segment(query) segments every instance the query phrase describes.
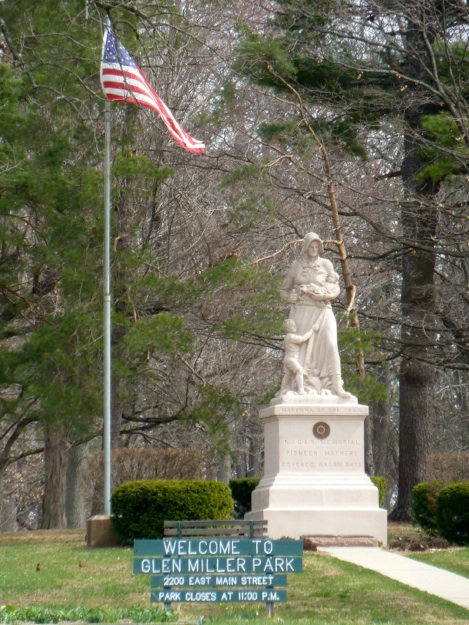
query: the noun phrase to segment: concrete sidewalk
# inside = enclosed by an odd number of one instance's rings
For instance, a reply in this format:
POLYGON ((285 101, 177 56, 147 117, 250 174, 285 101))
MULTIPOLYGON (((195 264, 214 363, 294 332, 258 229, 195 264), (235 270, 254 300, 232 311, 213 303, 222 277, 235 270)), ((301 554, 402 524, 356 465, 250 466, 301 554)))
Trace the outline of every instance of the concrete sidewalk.
POLYGON ((469 579, 436 567, 416 561, 410 558, 373 547, 318 547, 319 551, 340 559, 377 572, 383 575, 461 606, 469 610, 469 579))

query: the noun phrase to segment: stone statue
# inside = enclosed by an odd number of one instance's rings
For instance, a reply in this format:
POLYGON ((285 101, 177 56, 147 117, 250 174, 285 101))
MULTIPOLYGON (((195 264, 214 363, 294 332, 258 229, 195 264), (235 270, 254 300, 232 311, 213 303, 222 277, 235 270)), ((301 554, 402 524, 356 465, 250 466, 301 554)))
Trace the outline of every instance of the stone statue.
POLYGON ((341 398, 349 398, 353 396, 344 390, 341 375, 341 367, 337 341, 337 326, 330 302, 340 294, 339 277, 330 261, 321 257, 323 250, 323 242, 316 233, 308 233, 304 239, 302 258, 293 262, 287 274, 280 291, 282 299, 291 305, 289 317, 286 328, 284 365, 285 373, 279 396, 289 393, 313 395, 335 395, 341 398))

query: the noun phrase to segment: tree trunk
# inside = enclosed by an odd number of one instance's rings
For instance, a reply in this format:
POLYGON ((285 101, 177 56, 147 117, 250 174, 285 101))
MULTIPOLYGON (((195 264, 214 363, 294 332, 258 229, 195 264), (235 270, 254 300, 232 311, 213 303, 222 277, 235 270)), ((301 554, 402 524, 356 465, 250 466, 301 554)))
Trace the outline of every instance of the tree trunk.
POLYGON ((67 468, 69 445, 62 427, 57 429, 47 428, 46 433, 44 452, 45 470, 45 487, 42 511, 41 529, 62 529, 66 527, 65 510, 65 492, 67 468))
POLYGON ((66 524, 68 529, 74 529, 85 528, 87 517, 86 504, 87 484, 84 475, 84 471, 89 453, 89 443, 77 445, 71 446, 67 468, 66 489, 66 524))
MULTIPOLYGON (((401 335, 402 353, 400 371, 399 438, 399 472, 397 505, 390 518, 397 521, 411 521, 412 488, 425 478, 426 464, 429 451, 429 426, 434 410, 434 387, 435 375, 433 365, 435 296, 434 279, 435 259, 434 244, 437 232, 438 216, 432 199, 439 189, 431 180, 419 178, 429 162, 424 149, 424 132, 420 124, 423 117, 438 114, 441 108, 431 100, 427 90, 413 82, 407 92, 407 106, 404 115, 407 130, 404 136, 404 156, 401 169, 404 193, 401 215, 403 245, 402 258, 401 311, 402 315, 401 335)), ((428 82, 430 61, 426 44, 432 39, 432 34, 426 30, 424 7, 413 2, 409 7, 410 20, 407 25, 406 40, 408 76, 421 83, 428 82)))
POLYGON ((399 421, 399 464, 398 501, 391 518, 397 521, 411 521, 411 489, 419 482, 425 479, 427 456, 429 452, 429 424, 433 418, 435 373, 433 364, 435 295, 434 282, 435 254, 433 248, 437 220, 433 208, 427 208, 424 202, 408 202, 403 210, 402 219, 404 242, 402 276, 401 299, 402 323, 401 328, 402 353, 399 377, 400 386, 399 421), (416 246, 410 245, 413 240, 416 246))
POLYGON ((405 250, 403 260, 403 272, 401 296, 402 324, 401 328, 402 356, 400 370, 399 443, 399 467, 398 502, 392 516, 393 520, 411 521, 411 491, 416 484, 425 479, 427 456, 429 452, 429 431, 434 409, 434 390, 435 374, 432 358, 434 339, 434 326, 433 322, 435 307, 434 272, 435 260, 431 238, 436 229, 435 219, 431 210, 427 211, 415 208, 403 216, 404 236, 428 247, 429 251, 416 248, 405 250))

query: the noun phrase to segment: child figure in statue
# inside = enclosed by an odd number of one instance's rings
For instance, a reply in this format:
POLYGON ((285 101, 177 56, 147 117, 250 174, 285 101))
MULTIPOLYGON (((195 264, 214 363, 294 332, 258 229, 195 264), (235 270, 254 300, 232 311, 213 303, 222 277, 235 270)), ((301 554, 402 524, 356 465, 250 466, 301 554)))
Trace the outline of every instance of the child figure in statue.
POLYGON ((286 332, 284 339, 284 350, 285 354, 283 359, 284 373, 280 395, 294 388, 293 381, 296 381, 296 391, 301 395, 305 395, 304 382, 304 370, 299 361, 300 346, 312 336, 313 329, 303 335, 296 334, 296 325, 294 319, 286 319, 283 325, 286 332))

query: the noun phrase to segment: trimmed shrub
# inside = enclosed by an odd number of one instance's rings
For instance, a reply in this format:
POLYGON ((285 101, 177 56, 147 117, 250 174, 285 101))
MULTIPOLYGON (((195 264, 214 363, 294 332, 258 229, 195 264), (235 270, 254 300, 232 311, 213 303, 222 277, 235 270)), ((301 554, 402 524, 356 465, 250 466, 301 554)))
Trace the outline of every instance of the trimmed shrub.
POLYGON ((385 498, 387 485, 385 477, 372 476, 370 478, 373 484, 378 488, 379 496, 379 506, 383 508, 385 507, 385 498))
POLYGON ((233 479, 229 481, 229 485, 235 504, 235 513, 237 518, 242 518, 245 514, 251 510, 251 494, 260 482, 260 478, 241 478, 239 479, 233 479))
POLYGON ((113 515, 113 526, 116 532, 125 542, 145 538, 160 538, 164 535, 164 520, 202 520, 231 518, 234 504, 229 487, 225 484, 220 482, 197 480, 144 480, 123 483, 114 492, 111 499, 113 515))
POLYGON ((436 504, 436 511, 438 530, 441 536, 453 544, 462 545, 469 545, 469 482, 462 482, 447 486, 441 490, 438 496, 436 504))
POLYGON ((415 521, 421 528, 430 533, 434 534, 438 533, 437 518, 437 498, 443 486, 442 481, 430 481, 417 484, 412 491, 412 514, 415 521))

